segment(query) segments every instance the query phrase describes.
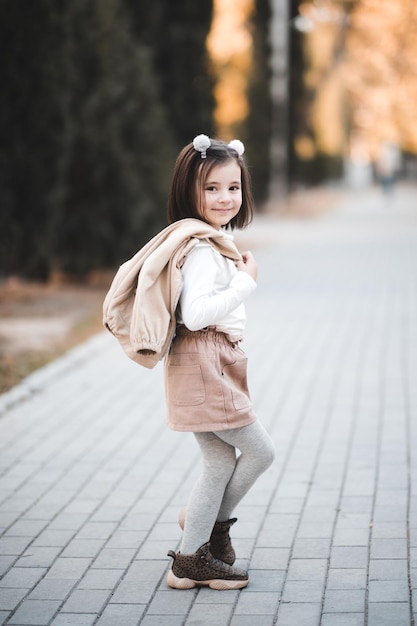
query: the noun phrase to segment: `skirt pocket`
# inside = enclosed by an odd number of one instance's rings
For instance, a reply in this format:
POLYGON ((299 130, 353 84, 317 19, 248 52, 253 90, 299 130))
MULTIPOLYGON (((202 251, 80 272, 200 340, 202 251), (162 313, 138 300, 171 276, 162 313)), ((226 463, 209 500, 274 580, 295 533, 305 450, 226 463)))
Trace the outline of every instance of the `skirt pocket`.
POLYGON ((222 374, 224 383, 231 392, 233 406, 237 410, 249 409, 252 405, 247 382, 247 358, 242 358, 233 363, 229 364, 223 366, 222 374))
POLYGON ((167 365, 167 398, 168 402, 176 406, 196 406, 204 403, 206 397, 205 386, 200 365, 198 364, 190 365, 167 365))

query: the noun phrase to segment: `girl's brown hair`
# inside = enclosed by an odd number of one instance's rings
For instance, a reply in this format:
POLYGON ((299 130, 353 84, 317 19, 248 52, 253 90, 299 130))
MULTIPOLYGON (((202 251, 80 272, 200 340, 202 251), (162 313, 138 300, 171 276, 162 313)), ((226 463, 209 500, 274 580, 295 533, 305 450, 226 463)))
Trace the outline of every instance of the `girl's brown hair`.
POLYGON ((201 153, 194 148, 193 143, 188 144, 181 150, 175 163, 168 201, 168 220, 170 224, 185 218, 196 218, 204 221, 199 210, 201 202, 201 197, 205 182, 210 172, 214 167, 224 165, 231 160, 236 161, 241 170, 242 198, 242 205, 237 215, 227 224, 226 228, 244 228, 251 222, 254 210, 254 203, 252 195, 250 176, 248 169, 242 157, 224 141, 210 139, 211 144, 206 153, 206 158, 201 158, 201 153))

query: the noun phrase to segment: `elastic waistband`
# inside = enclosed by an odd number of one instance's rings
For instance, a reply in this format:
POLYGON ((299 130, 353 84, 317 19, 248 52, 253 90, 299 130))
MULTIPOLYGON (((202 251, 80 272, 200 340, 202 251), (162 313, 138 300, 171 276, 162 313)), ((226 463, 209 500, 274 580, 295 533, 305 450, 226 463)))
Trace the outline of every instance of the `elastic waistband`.
POLYGON ((215 326, 210 326, 197 331, 192 331, 182 325, 176 327, 176 336, 195 338, 203 338, 212 341, 227 344, 237 345, 242 339, 242 337, 232 338, 227 334, 221 331, 218 331, 215 326))

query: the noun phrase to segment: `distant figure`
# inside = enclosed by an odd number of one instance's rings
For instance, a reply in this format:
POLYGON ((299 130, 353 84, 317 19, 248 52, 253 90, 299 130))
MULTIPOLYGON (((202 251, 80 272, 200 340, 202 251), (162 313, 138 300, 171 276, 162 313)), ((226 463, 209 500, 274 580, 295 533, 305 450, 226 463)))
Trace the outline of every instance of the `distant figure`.
POLYGON ((393 192, 394 186, 401 162, 400 152, 396 144, 392 142, 383 142, 380 147, 380 150, 376 162, 376 171, 377 177, 385 194, 390 194, 393 192))

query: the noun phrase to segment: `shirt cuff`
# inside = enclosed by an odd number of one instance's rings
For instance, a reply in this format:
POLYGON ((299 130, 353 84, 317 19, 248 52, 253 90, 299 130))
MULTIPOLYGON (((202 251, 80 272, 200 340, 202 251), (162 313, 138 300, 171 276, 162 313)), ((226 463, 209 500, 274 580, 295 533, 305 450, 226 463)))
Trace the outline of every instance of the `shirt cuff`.
POLYGON ((256 281, 246 272, 239 270, 233 278, 231 282, 231 286, 238 292, 242 299, 244 299, 247 297, 256 289, 257 285, 256 281))

